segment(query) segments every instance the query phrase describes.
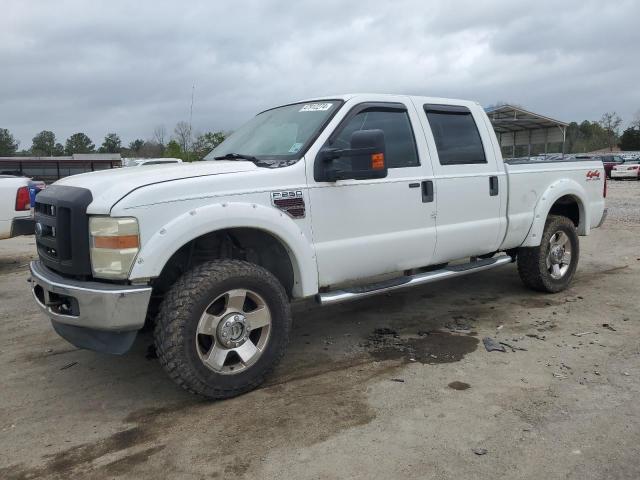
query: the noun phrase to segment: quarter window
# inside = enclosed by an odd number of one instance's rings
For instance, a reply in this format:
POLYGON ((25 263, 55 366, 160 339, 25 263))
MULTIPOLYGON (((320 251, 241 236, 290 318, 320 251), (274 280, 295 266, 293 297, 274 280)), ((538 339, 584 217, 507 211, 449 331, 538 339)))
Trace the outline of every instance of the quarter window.
POLYGON ((481 138, 477 126, 469 109, 461 106, 431 105, 424 105, 424 109, 428 119, 435 141, 439 159, 441 165, 478 164, 487 163, 481 138))
MULTIPOLYGON (((398 110, 388 110, 378 107, 374 107, 362 111, 351 118, 331 143, 332 148, 349 148, 352 133, 361 130, 381 129, 384 133, 385 141, 385 157, 387 168, 394 168, 420 166, 414 137, 409 117, 406 111, 398 110)), ((351 169, 352 161, 348 158, 342 157, 334 161, 342 171, 351 169)))

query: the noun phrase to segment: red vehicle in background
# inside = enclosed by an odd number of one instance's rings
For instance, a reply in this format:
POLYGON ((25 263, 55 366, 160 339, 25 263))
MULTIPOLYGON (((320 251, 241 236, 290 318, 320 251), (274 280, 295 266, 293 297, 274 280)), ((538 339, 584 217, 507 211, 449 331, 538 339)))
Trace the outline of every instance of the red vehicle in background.
POLYGON ((610 179, 611 177, 611 172, 614 166, 622 164, 626 161, 622 156, 618 155, 604 155, 593 158, 602 161, 604 166, 606 177, 610 179))

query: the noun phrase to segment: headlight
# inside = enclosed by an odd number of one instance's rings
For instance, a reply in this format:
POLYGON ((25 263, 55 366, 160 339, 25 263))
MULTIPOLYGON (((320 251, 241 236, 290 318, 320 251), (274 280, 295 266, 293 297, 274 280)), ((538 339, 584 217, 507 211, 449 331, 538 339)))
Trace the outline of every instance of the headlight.
POLYGON ((116 217, 96 216, 89 219, 90 251, 92 270, 94 277, 108 279, 126 279, 130 271, 140 246, 138 224, 136 218, 126 217, 116 217))

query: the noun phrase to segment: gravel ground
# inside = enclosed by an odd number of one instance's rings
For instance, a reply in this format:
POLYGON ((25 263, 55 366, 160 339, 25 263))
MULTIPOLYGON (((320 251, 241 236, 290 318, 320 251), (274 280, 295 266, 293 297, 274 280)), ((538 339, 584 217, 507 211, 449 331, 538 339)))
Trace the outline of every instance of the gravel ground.
POLYGON ((345 478, 522 479, 640 479, 640 343, 640 249, 640 182, 609 182, 609 218, 603 227, 581 241, 581 262, 572 288, 555 296, 535 293, 523 288, 513 266, 360 302, 322 309, 308 304, 296 305, 291 346, 281 366, 263 388, 229 401, 205 402, 188 395, 168 381, 155 360, 144 357, 152 339, 142 334, 130 354, 114 357, 78 350, 59 338, 33 304, 26 282, 26 264, 33 255, 33 238, 0 241, 0 479, 57 478, 187 478, 282 478, 305 479, 345 478), (505 352, 487 352, 480 341, 486 335, 513 346, 505 352))
POLYGON ((607 185, 608 191, 608 196, 607 200, 610 218, 616 222, 625 225, 637 227, 640 223, 640 212, 638 195, 640 195, 640 182, 629 180, 609 180, 607 185))

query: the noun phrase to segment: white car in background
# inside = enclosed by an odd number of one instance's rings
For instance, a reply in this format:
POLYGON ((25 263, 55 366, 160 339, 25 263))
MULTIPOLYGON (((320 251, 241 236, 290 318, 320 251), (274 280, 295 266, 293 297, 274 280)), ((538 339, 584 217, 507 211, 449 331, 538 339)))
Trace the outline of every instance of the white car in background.
POLYGON ((129 167, 167 164, 171 164, 182 163, 182 160, 177 158, 149 158, 145 159, 130 159, 126 162, 124 166, 129 167))
POLYGON ((613 166, 611 172, 611 179, 633 179, 640 180, 640 158, 639 159, 626 161, 624 163, 613 166))
POLYGON ((29 235, 34 233, 34 222, 31 210, 31 198, 30 187, 33 183, 29 178, 6 175, 0 175, 0 239, 4 239, 22 235, 29 235))

